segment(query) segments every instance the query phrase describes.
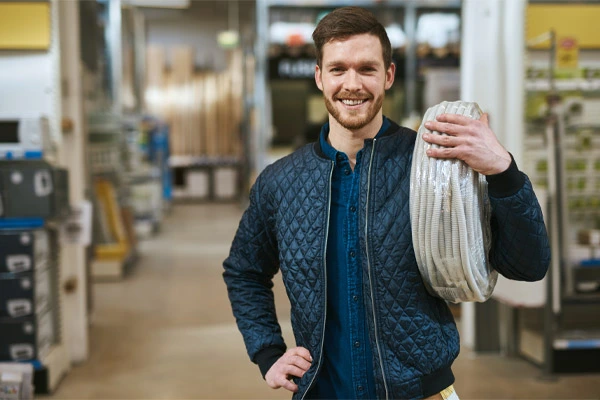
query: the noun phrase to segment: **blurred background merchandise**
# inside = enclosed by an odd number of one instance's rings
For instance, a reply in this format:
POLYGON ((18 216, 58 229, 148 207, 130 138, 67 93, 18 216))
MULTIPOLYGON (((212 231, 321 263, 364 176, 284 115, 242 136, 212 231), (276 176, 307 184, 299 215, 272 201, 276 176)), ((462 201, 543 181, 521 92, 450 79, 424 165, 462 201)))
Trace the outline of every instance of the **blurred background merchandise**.
MULTIPOLYGON (((397 77, 384 102, 384 115, 416 130, 426 109, 442 101, 476 101, 490 116, 491 126, 533 182, 553 241, 553 266, 543 281, 528 285, 500 279, 491 301, 453 307, 465 349, 455 364, 458 395, 467 398, 511 397, 516 398, 589 398, 597 396, 600 348, 600 147, 600 5, 596 1, 478 0, 40 0, 36 1, 0 1, 0 398, 18 399, 44 393, 59 398, 240 398, 245 397, 278 398, 286 394, 270 391, 247 358, 230 310, 220 271, 255 177, 264 167, 302 145, 316 140, 328 113, 314 81, 315 55, 311 35, 319 19, 338 6, 353 5, 368 7, 385 26, 391 41, 397 77)), ((288 345, 293 345, 285 288, 276 280, 276 301, 288 345)))

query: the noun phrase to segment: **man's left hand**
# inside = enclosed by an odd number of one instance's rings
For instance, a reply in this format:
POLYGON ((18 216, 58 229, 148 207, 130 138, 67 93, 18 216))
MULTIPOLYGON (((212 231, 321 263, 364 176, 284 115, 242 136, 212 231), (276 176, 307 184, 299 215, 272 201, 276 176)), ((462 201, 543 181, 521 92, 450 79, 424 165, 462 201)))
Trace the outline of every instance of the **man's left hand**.
POLYGON ((498 174, 507 170, 511 163, 510 155, 497 139, 493 131, 489 127, 488 116, 486 112, 478 121, 465 116, 450 114, 443 114, 437 117, 437 121, 429 121, 424 126, 430 131, 436 131, 448 135, 440 135, 428 133, 423 134, 423 138, 426 142, 443 146, 439 148, 431 148, 427 150, 427 156, 444 159, 461 159, 474 170, 484 175, 498 174))

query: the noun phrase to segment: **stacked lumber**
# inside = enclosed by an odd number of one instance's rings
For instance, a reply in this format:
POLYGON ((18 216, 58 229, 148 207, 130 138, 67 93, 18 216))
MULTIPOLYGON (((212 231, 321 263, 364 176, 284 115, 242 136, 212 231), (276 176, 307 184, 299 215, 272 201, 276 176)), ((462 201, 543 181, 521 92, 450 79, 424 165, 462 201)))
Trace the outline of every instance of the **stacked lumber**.
POLYGON ((149 112, 162 118, 170 124, 170 138, 171 154, 176 156, 211 157, 224 157, 239 156, 242 148, 240 133, 240 126, 243 114, 243 53, 239 50, 231 50, 228 56, 228 65, 225 71, 196 71, 194 48, 181 46, 170 49, 168 55, 166 49, 151 45, 147 50, 147 74, 145 94, 146 108, 149 112), (170 68, 167 68, 167 58, 171 59, 170 68))

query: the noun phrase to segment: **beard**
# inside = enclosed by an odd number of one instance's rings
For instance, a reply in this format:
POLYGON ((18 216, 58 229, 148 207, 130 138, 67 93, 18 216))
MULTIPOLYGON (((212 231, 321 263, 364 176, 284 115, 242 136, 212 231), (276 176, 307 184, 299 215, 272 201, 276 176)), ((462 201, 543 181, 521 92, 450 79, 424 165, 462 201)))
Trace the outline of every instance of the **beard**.
MULTIPOLYGON (((378 96, 371 104, 364 114, 361 115, 358 111, 352 110, 346 110, 340 111, 338 107, 334 104, 339 96, 338 94, 333 96, 333 100, 324 95, 324 99, 327 110, 340 125, 349 130, 357 130, 361 129, 370 123, 377 115, 383 104, 383 95, 378 96)), ((366 97, 348 96, 344 96, 345 99, 353 99, 364 98, 366 97)), ((369 100, 373 100, 372 95, 366 99, 369 100)))

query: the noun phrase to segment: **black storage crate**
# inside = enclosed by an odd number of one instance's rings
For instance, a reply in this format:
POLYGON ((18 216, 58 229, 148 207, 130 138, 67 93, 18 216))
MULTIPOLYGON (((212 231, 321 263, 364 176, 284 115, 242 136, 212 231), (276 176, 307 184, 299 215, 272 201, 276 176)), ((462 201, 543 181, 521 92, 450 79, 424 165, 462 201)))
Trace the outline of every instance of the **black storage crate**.
POLYGON ((9 218, 52 218, 63 217, 69 212, 68 195, 68 175, 64 169, 58 169, 41 160, 21 160, 17 161, 0 161, 0 217, 9 218))
POLYGON ((0 318, 0 361, 23 361, 40 359, 46 355, 56 340, 53 317, 50 310, 44 314, 39 316, 22 318, 0 318))
POLYGON ((0 274, 30 272, 34 269, 40 269, 45 267, 49 260, 49 239, 46 230, 10 230, 6 231, 0 230, 0 274))

